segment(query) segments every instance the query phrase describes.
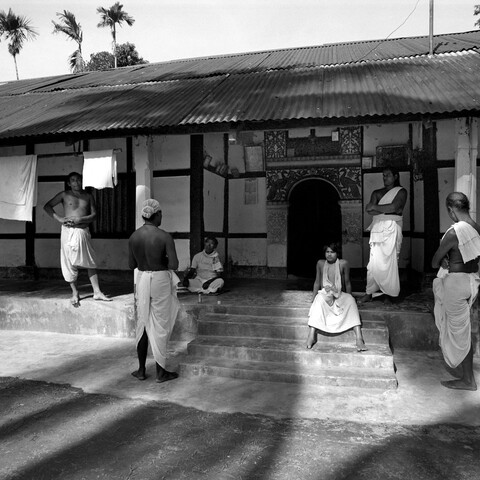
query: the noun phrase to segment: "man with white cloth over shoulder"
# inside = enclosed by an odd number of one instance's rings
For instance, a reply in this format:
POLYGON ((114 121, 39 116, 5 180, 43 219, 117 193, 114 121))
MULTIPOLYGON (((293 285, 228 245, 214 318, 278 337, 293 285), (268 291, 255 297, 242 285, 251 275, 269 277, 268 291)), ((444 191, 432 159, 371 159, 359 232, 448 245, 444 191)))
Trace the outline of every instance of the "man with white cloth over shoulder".
POLYGON ((129 243, 129 268, 138 270, 135 283, 135 300, 137 317, 136 338, 139 368, 131 374, 140 380, 146 380, 146 361, 149 341, 156 364, 156 381, 160 383, 177 378, 179 374, 166 370, 167 344, 180 308, 176 290, 179 279, 173 271, 178 268, 178 260, 173 239, 170 234, 159 228, 162 220, 162 214, 159 202, 153 199, 148 199, 143 203, 142 212, 142 217, 145 223, 130 236, 129 243))
POLYGON ((372 297, 384 294, 390 297, 398 297, 400 290, 400 285, 398 267, 398 261, 403 237, 402 233, 403 219, 402 214, 407 198, 407 191, 399 183, 399 171, 393 167, 384 167, 383 172, 384 188, 378 189, 372 193, 370 201, 366 206, 366 212, 374 217, 368 229, 370 233, 370 258, 367 267, 367 277, 366 294, 360 299, 359 303, 370 301, 372 297))
POLYGON ((472 334, 478 334, 478 322, 472 322, 471 308, 477 297, 480 280, 478 273, 478 268, 480 252, 480 226, 475 223, 469 214, 469 200, 463 193, 453 192, 447 196, 446 205, 449 216, 455 223, 446 231, 432 260, 432 268, 440 268, 437 277, 433 282, 433 289, 435 300, 434 312, 436 325, 439 330, 439 341, 445 361, 451 369, 462 368, 452 372, 459 379, 440 382, 449 389, 476 390, 477 386, 473 375, 473 355, 472 334))

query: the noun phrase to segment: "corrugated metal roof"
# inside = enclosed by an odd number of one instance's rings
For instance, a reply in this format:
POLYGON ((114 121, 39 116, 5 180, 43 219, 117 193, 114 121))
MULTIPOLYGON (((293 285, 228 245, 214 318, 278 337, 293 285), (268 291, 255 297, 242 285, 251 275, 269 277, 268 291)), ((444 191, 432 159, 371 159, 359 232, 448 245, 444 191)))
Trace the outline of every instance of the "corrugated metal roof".
POLYGON ((163 127, 203 125, 211 123, 301 119, 306 118, 323 119, 363 117, 382 115, 427 114, 478 110, 480 101, 480 55, 476 49, 480 42, 480 31, 436 36, 437 51, 456 51, 433 56, 419 55, 428 49, 428 37, 406 38, 383 42, 359 42, 177 61, 131 67, 115 70, 20 81, 0 85, 0 138, 114 130, 159 129, 163 127))

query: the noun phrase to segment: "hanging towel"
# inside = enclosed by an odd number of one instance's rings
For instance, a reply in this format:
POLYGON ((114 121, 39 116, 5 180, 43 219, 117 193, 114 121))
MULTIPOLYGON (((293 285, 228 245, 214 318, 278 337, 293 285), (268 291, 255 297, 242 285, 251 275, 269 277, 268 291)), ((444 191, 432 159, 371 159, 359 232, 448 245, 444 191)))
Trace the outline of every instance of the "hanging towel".
POLYGON ((37 155, 23 155, 19 156, 0 157, 0 218, 12 220, 25 221, 32 221, 32 210, 37 202, 36 174, 37 168, 37 155))
POLYGON ((117 184, 117 166, 116 155, 113 150, 104 150, 98 151, 84 152, 83 179, 83 187, 93 187, 97 189, 112 188, 117 184))

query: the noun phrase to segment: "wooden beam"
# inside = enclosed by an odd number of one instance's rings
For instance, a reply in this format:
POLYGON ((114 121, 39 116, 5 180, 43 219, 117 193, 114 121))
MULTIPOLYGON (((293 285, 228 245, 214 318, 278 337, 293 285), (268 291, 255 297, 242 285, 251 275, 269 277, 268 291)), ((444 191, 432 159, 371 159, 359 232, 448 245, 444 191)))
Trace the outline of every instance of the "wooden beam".
MULTIPOLYGON (((33 207, 32 212, 32 222, 25 222, 25 232, 26 236, 25 243, 25 266, 35 267, 35 243, 36 221, 36 207, 33 207)), ((26 145, 26 155, 31 155, 35 153, 35 145, 29 141, 26 145)))
POLYGON ((424 272, 433 272, 431 265, 432 258, 439 244, 440 221, 438 191, 439 191, 438 182, 438 174, 436 156, 437 156, 436 147, 436 123, 434 122, 427 128, 423 125, 423 148, 426 153, 423 167, 424 187, 424 230, 425 234, 424 247, 424 272))
POLYGON ((204 243, 203 239, 204 235, 204 204, 203 191, 204 187, 203 166, 203 162, 204 142, 203 135, 195 135, 190 136, 190 169, 191 173, 190 180, 190 258, 203 249, 204 243))

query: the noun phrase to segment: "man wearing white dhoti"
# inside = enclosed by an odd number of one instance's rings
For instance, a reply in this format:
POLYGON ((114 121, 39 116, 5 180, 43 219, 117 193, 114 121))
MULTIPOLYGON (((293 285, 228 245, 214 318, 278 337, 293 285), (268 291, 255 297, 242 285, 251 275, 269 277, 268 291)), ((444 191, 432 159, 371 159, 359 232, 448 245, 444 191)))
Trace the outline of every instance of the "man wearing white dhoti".
POLYGON ((356 337, 356 345, 358 352, 367 350, 363 338, 359 313, 355 300, 351 294, 350 269, 347 261, 338 258, 339 246, 336 242, 323 247, 326 260, 317 261, 316 276, 313 289, 313 302, 310 308, 308 324, 310 328, 306 346, 310 350, 317 341, 317 331, 333 334, 338 334, 353 329, 356 337))
POLYGON ((463 193, 453 192, 447 196, 446 205, 449 216, 455 223, 444 235, 432 260, 432 267, 436 268, 441 267, 433 284, 433 289, 435 300, 434 312, 436 325, 439 330, 439 341, 445 361, 453 369, 460 366, 459 379, 441 382, 446 388, 468 390, 476 390, 477 388, 473 372, 473 356, 472 333, 478 333, 478 324, 471 314, 471 308, 477 297, 480 280, 478 269, 480 250, 480 226, 473 221, 469 214, 469 200, 463 193))
POLYGON ((193 256, 191 266, 186 273, 184 279, 183 284, 187 287, 190 292, 205 294, 217 294, 224 287, 224 281, 222 277, 223 271, 223 266, 219 258, 219 254, 216 250, 219 241, 214 237, 205 237, 204 250, 193 256))
POLYGON ((180 308, 176 292, 176 287, 179 279, 173 271, 178 268, 178 261, 174 241, 170 234, 159 228, 162 218, 162 213, 158 201, 149 199, 144 202, 142 209, 142 217, 145 223, 130 236, 129 243, 129 268, 138 270, 135 283, 135 299, 137 323, 136 328, 136 339, 139 368, 131 374, 140 380, 146 380, 146 361, 149 341, 156 364, 156 381, 160 383, 177 378, 179 374, 166 370, 167 344, 180 308))
POLYGON ((372 193, 370 201, 366 206, 366 212, 374 217, 368 229, 370 233, 370 256, 367 268, 367 277, 366 294, 358 301, 361 303, 369 301, 375 296, 384 294, 390 297, 398 297, 400 290, 400 285, 398 267, 398 262, 402 241, 402 214, 407 198, 407 191, 399 183, 399 174, 396 168, 386 167, 383 171, 384 188, 376 190, 372 193))
POLYGON ((86 268, 94 291, 93 300, 111 301, 111 299, 105 296, 100 289, 96 267, 95 253, 91 244, 91 238, 88 226, 96 218, 96 210, 93 196, 82 188, 82 178, 79 173, 73 172, 67 176, 67 184, 70 189, 61 192, 56 195, 44 205, 44 210, 48 215, 62 224, 61 239, 61 267, 64 278, 70 285, 72 291, 71 304, 75 307, 80 306, 79 292, 76 285, 79 268, 86 268), (62 203, 64 211, 64 216, 58 215, 53 208, 62 203))

